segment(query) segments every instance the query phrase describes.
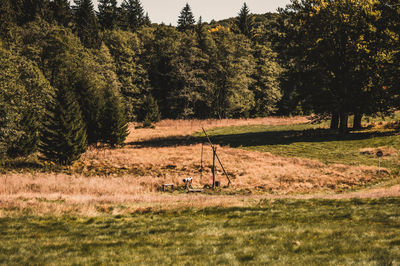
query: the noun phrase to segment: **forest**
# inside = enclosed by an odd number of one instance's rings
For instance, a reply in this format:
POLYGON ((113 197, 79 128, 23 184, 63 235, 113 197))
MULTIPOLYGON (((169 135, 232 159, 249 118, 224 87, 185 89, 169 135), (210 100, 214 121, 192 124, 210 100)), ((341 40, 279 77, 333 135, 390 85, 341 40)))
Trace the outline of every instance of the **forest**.
POLYGON ((139 0, 124 0, 120 6, 116 0, 100 0, 97 9, 90 0, 10 0, 0 0, 0 158, 25 156, 40 151, 43 160, 69 166, 91 145, 108 145, 112 147, 123 145, 128 133, 128 122, 142 122, 145 128, 162 119, 252 118, 274 115, 314 114, 320 120, 331 119, 330 127, 342 135, 349 132, 348 120, 350 115, 354 116, 353 128, 361 128, 361 120, 364 115, 389 114, 399 108, 400 0, 292 0, 290 4, 276 13, 253 14, 245 2, 236 16, 222 21, 203 22, 201 17, 197 18, 188 3, 182 9, 176 26, 152 23, 139 0))

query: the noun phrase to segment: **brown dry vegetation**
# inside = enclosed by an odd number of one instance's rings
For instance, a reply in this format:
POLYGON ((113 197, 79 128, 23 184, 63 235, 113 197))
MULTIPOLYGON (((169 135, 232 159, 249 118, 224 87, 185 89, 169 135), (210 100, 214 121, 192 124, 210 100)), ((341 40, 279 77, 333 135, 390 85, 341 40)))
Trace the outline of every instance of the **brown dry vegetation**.
POLYGON ((152 139, 171 137, 177 136, 181 137, 190 135, 194 132, 200 132, 203 128, 206 130, 217 127, 237 126, 256 125, 263 125, 272 126, 296 124, 306 123, 310 121, 307 117, 299 116, 294 117, 273 117, 249 119, 225 119, 217 120, 219 119, 197 120, 164 120, 156 124, 156 129, 135 129, 135 124, 131 124, 130 129, 131 134, 127 139, 128 144, 130 142, 142 141, 152 139))
MULTIPOLYGON (((266 153, 247 151, 225 147, 218 147, 218 153, 233 183, 230 188, 225 188, 214 194, 210 191, 200 195, 187 195, 182 188, 174 193, 160 193, 161 184, 172 183, 178 186, 183 186, 182 178, 194 176, 194 187, 203 187, 211 182, 211 168, 212 153, 209 145, 204 148, 204 170, 201 177, 200 170, 201 144, 186 142, 181 137, 201 130, 201 126, 208 128, 219 126, 256 124, 277 125, 306 122, 306 118, 267 118, 251 120, 164 121, 158 124, 156 129, 132 129, 125 148, 117 149, 91 149, 73 166, 59 173, 49 172, 29 172, 23 173, 9 172, 0 176, 0 209, 3 215, 12 211, 31 212, 37 214, 48 214, 79 213, 91 216, 101 212, 110 213, 124 213, 151 209, 216 206, 240 206, 254 204, 261 198, 286 197, 307 197, 303 194, 312 195, 323 192, 322 197, 344 190, 369 184, 388 174, 387 170, 380 170, 376 167, 339 165, 327 165, 315 160, 281 157, 266 153), (169 145, 151 146, 142 145, 145 140, 181 138, 179 142, 173 142, 169 145)), ((228 182, 219 168, 217 179, 225 186, 228 182)), ((395 190, 389 195, 400 195, 399 189, 395 190)))

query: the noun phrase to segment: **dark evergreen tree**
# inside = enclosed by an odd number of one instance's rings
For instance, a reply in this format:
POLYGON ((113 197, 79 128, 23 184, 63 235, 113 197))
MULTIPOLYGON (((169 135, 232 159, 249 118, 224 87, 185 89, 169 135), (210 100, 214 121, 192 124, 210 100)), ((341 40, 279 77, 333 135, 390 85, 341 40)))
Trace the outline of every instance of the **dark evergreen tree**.
POLYGON ((250 11, 246 3, 244 3, 238 15, 238 17, 236 23, 241 33, 251 39, 254 26, 254 21, 253 17, 250 13, 250 11))
POLYGON ((39 131, 39 124, 35 115, 31 110, 26 110, 26 113, 24 114, 20 124, 20 129, 25 133, 21 135, 15 142, 11 143, 9 148, 7 152, 8 156, 13 157, 26 156, 31 154, 36 151, 39 140, 38 129, 39 131))
POLYGON ((97 17, 96 17, 93 4, 91 0, 74 0, 75 5, 73 8, 75 19, 76 27, 76 31, 81 40, 85 47, 90 48, 98 48, 101 46, 101 42, 99 34, 99 29, 97 17))
POLYGON ((118 20, 118 16, 117 1, 115 0, 99 0, 98 3, 98 17, 100 24, 101 25, 103 29, 113 29, 117 26, 118 20))
POLYGON ((149 25, 150 27, 152 23, 150 18, 148 14, 148 12, 146 12, 146 14, 144 18, 144 25, 149 27, 149 25))
POLYGON ((53 19, 58 22, 61 26, 67 27, 72 20, 72 11, 70 5, 69 0, 53 0, 50 4, 50 9, 52 13, 53 19))
POLYGON ((1 0, 0 3, 0 33, 1 35, 5 35, 8 31, 15 21, 15 13, 12 6, 11 1, 12 0, 1 0))
POLYGON ((105 93, 105 105, 101 122, 101 142, 108 144, 113 147, 119 145, 123 145, 125 140, 129 133, 128 130, 128 126, 127 122, 125 118, 124 112, 120 98, 116 94, 111 88, 108 88, 105 93))
POLYGON ((63 165, 69 165, 80 158, 81 154, 87 150, 87 146, 86 131, 84 123, 78 103, 72 90, 65 88, 56 89, 56 94, 53 102, 48 108, 48 112, 45 118, 43 127, 41 131, 39 149, 42 155, 42 159, 63 165))
POLYGON ((16 5, 19 12, 17 18, 18 23, 21 25, 30 22, 34 20, 38 17, 48 20, 50 20, 49 4, 49 0, 18 0, 15 5, 16 5))
POLYGON ((158 102, 160 110, 164 117, 172 118, 176 115, 171 112, 170 103, 168 98, 171 92, 171 90, 177 87, 176 80, 173 78, 174 76, 172 61, 177 55, 179 51, 179 44, 181 37, 181 33, 176 28, 167 26, 159 26, 154 33, 154 37, 151 41, 151 54, 149 57, 149 71, 148 71, 152 89, 151 94, 158 102))
POLYGON ((158 106, 157 101, 150 95, 144 97, 142 106, 141 107, 140 112, 138 116, 138 121, 143 122, 146 124, 150 124, 160 121, 161 117, 158 106))
POLYGON ((183 31, 188 30, 193 28, 193 26, 195 23, 196 22, 194 16, 188 3, 187 3, 185 7, 182 10, 178 19, 178 24, 177 28, 179 31, 183 31))
POLYGON ((122 28, 130 30, 133 32, 137 31, 139 28, 145 24, 145 17, 144 10, 140 1, 141 0, 124 0, 122 4, 121 5, 121 10, 122 28))

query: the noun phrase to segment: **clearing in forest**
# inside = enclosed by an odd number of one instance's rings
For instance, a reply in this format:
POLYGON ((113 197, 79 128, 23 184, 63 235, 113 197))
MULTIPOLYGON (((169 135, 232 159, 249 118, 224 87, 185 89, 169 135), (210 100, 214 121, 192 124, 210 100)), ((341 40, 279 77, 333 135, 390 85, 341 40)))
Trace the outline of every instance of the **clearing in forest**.
MULTIPOLYGON (((400 194, 397 187, 398 159, 398 151, 400 147, 400 135, 386 122, 378 122, 370 129, 352 133, 346 137, 342 138, 326 128, 325 124, 312 124, 306 117, 272 118, 242 120, 172 121, 163 121, 157 124, 155 129, 136 129, 132 124, 126 146, 119 149, 91 149, 73 166, 66 168, 43 167, 37 164, 33 158, 31 163, 16 161, 9 162, 4 166, 0 189, 0 208, 4 215, 11 210, 22 210, 34 213, 52 214, 75 213, 93 215, 103 212, 116 214, 149 208, 158 209, 188 207, 227 206, 247 206, 262 198, 291 197, 303 198, 310 197, 346 197, 367 195, 384 196, 396 196, 400 194), (207 191, 200 195, 186 195, 182 179, 190 176, 194 177, 193 187, 201 188, 212 183, 211 173, 212 152, 210 146, 204 145, 203 164, 203 171, 201 167, 201 153, 202 145, 208 143, 201 133, 202 126, 208 131, 212 140, 218 146, 218 153, 233 184, 228 188, 221 188, 216 191, 207 191), (172 193, 161 193, 161 185, 170 183, 175 184, 179 190, 172 193), (378 149, 385 153, 380 168, 375 154, 378 149), (375 189, 365 193, 351 192, 365 188, 375 189)), ((223 187, 227 185, 227 181, 219 167, 216 177, 223 187)))

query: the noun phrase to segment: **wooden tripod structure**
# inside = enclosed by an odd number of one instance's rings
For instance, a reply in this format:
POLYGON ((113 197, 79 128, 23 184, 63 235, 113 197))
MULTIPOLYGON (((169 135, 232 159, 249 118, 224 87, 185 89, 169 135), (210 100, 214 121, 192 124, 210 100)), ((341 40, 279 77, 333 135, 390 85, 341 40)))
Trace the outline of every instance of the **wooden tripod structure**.
MULTIPOLYGON (((213 162, 212 171, 213 183, 212 187, 214 190, 216 182, 215 181, 215 174, 216 168, 215 163, 216 165, 216 158, 219 163, 228 181, 228 187, 230 186, 231 182, 231 181, 219 157, 218 156, 217 151, 217 147, 214 146, 206 132, 204 128, 202 128, 203 131, 213 151, 213 162)), ((203 146, 202 144, 201 163, 201 175, 202 177, 202 172, 203 166, 202 168, 203 156, 203 146)))

